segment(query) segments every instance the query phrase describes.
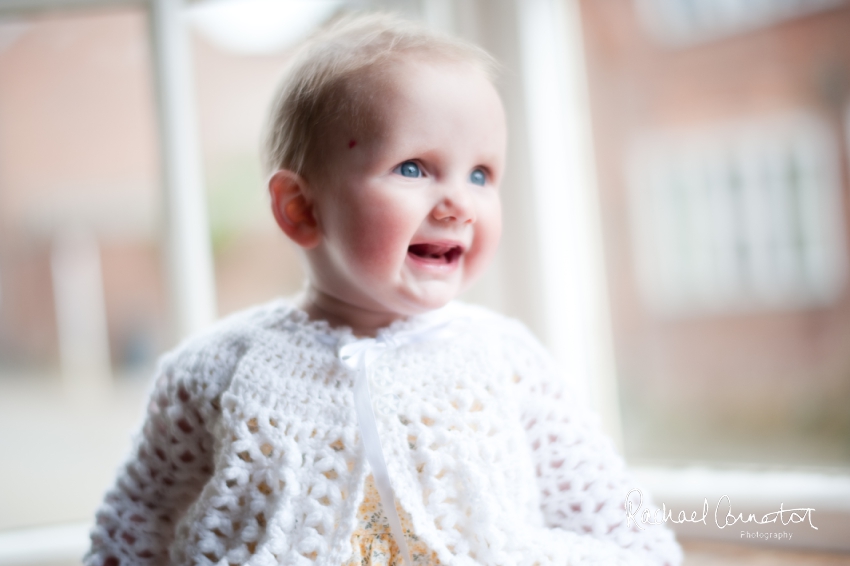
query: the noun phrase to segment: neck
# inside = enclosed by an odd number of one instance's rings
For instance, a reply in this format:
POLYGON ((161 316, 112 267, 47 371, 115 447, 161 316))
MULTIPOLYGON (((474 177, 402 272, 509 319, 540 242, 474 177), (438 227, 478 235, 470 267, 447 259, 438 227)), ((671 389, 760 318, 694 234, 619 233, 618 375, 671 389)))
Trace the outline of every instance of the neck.
POLYGON ((379 329, 387 326, 393 322, 405 316, 384 311, 376 311, 354 305, 322 291, 310 284, 300 305, 307 314, 311 320, 324 320, 332 327, 349 326, 356 336, 367 336, 374 337, 379 329))

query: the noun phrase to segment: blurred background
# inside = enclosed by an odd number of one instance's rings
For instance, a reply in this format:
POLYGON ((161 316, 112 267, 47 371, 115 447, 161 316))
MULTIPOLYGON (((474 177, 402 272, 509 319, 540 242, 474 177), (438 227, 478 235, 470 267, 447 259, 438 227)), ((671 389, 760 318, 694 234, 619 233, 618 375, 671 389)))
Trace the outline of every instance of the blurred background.
POLYGON ((649 0, 637 2, 582 2, 605 248, 628 451, 630 457, 847 467, 850 462, 850 296, 847 292, 847 197, 850 104, 850 7, 840 2, 681 2, 649 0))
MULTIPOLYGON (((388 9, 482 44, 504 64, 498 85, 508 110, 511 143, 503 195, 506 225, 502 250, 487 276, 465 297, 524 320, 546 343, 596 408, 632 467, 673 473, 694 509, 701 508, 705 483, 743 473, 751 484, 763 478, 797 478, 768 493, 769 511, 798 496, 805 503, 831 493, 837 514, 850 517, 850 296, 848 292, 848 187, 850 183, 850 2, 836 0, 211 0, 182 3, 175 0, 0 0, 0 564, 56 563, 76 548, 138 425, 156 357, 205 323, 250 305, 298 292, 304 281, 298 255, 271 219, 259 157, 260 138, 270 98, 295 46, 315 28, 349 11, 388 9), (708 470, 708 480, 682 480, 681 470, 708 470), (827 491, 807 492, 820 480, 827 491)), ((820 551, 850 550, 833 539, 810 537, 805 544, 820 551)), ((823 563, 850 563, 850 555, 822 555, 823 563)), ((806 563, 802 555, 788 555, 789 565, 806 563)), ((738 563, 734 549, 718 563, 738 563)))

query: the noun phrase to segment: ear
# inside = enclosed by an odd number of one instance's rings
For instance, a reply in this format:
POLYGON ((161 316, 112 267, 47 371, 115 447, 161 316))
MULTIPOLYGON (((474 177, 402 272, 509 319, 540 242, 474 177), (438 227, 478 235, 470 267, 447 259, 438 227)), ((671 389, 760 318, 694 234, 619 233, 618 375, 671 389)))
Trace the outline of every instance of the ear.
POLYGON ((288 170, 279 170, 272 175, 268 184, 272 209, 276 222, 284 233, 294 242, 303 248, 308 249, 312 248, 319 244, 321 235, 314 211, 314 204, 308 197, 306 180, 298 174, 288 170))

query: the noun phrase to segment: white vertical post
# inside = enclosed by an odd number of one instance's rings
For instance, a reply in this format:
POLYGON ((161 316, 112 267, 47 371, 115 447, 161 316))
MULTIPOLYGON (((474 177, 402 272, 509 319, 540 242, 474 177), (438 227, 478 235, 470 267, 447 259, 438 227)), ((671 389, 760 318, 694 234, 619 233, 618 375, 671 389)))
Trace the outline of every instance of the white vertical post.
POLYGON ((602 238, 596 189, 580 19, 576 0, 517 0, 520 57, 527 119, 531 181, 535 199, 537 239, 539 249, 542 302, 546 307, 544 315, 544 339, 576 388, 600 414, 607 432, 620 444, 620 423, 602 248, 602 238))
POLYGON ((111 370, 107 323, 99 245, 94 235, 81 229, 68 229, 58 231, 51 250, 51 265, 62 376, 69 391, 75 393, 87 393, 108 388, 110 383, 111 370))
POLYGON ((450 34, 456 32, 455 17, 455 3, 451 0, 423 0, 421 4, 421 9, 424 20, 433 28, 445 33, 450 34))
POLYGON ((167 247, 171 301, 174 317, 174 326, 178 337, 182 337, 210 323, 215 317, 215 295, 213 265, 196 116, 192 78, 193 74, 182 0, 150 0, 150 15, 158 105, 163 175, 165 190, 167 233, 167 247))

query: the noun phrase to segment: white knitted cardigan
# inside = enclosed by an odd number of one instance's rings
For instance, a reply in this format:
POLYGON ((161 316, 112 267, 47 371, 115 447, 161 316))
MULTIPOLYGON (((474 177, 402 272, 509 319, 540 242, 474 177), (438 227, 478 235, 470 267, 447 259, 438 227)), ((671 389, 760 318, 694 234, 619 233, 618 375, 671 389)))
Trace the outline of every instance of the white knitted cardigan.
MULTIPOLYGON (((281 300, 230 317, 163 357, 145 421, 129 459, 98 512, 90 550, 83 561, 89 566, 127 566, 133 564, 181 564, 258 566, 314 564, 337 566, 351 555, 350 541, 368 470, 351 398, 354 373, 339 362, 335 346, 355 339, 348 328, 332 329, 281 300)), ((415 534, 448 565, 603 565, 628 564, 679 565, 682 552, 666 527, 627 527, 624 500, 636 485, 589 413, 573 402, 556 376, 546 352, 521 324, 478 307, 454 303, 444 308, 457 319, 455 336, 400 347, 386 353, 373 365, 373 404, 389 473, 398 504, 409 513, 415 534)), ((383 329, 379 335, 415 330, 425 317, 414 317, 383 329)))

